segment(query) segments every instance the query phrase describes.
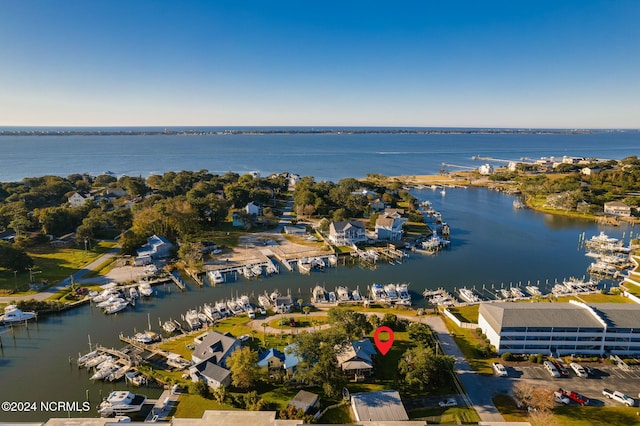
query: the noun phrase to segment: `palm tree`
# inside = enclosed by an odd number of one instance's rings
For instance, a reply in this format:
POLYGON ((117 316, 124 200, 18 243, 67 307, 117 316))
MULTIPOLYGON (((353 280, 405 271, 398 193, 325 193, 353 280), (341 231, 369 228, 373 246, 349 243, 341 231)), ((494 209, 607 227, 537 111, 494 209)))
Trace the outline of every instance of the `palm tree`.
POLYGON ((267 323, 265 322, 262 323, 263 331, 263 345, 266 349, 266 333, 267 323))

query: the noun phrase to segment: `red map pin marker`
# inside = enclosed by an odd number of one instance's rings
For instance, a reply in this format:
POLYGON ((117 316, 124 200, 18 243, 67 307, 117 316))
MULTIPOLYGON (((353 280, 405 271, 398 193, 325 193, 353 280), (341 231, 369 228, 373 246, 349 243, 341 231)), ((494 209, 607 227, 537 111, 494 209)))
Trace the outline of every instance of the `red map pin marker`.
POLYGON ((391 348, 393 344, 394 338, 394 334, 392 330, 387 326, 382 326, 377 328, 374 334, 374 341, 376 346, 382 355, 386 355, 391 348), (384 341, 380 340, 379 334, 385 332, 389 335, 388 340, 384 341))

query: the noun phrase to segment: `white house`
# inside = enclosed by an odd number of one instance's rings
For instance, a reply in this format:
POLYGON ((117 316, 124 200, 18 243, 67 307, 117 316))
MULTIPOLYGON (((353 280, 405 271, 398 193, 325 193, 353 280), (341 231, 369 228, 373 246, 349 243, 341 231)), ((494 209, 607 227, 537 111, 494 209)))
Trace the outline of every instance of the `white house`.
POLYGON ((407 222, 409 219, 400 217, 396 218, 386 215, 382 215, 377 218, 375 225, 375 229, 376 235, 378 240, 398 241, 402 238, 403 232, 403 224, 407 222))
POLYGON ((92 200, 93 200, 93 196, 89 195, 91 194, 85 193, 75 192, 75 193, 71 195, 68 199, 68 201, 71 207, 80 207, 85 205, 87 201, 92 200))
POLYGON ((336 245, 350 245, 359 243, 367 240, 365 225, 360 221, 342 221, 340 222, 332 222, 329 227, 329 238, 330 242, 336 245))
POLYGON ((494 173, 494 167, 490 164, 486 163, 488 164, 484 164, 479 167, 478 170, 481 175, 490 175, 494 173))
POLYGON ((610 215, 614 216, 629 217, 631 216, 631 207, 621 202, 616 201, 612 202, 608 202, 604 204, 604 213, 610 215))
POLYGON ((211 388, 216 389, 221 386, 228 387, 231 383, 231 372, 228 370, 210 361, 204 361, 189 367, 189 376, 193 382, 197 382, 202 379, 211 388))
POLYGON ((600 172, 600 168, 585 167, 581 169, 581 173, 584 175, 589 176, 593 174, 596 174, 600 172))
POLYGON ((137 250, 137 256, 135 260, 135 265, 142 265, 151 263, 152 261, 170 256, 171 252, 175 246, 164 237, 156 235, 153 235, 147 239, 147 243, 137 250))
POLYGON ((261 207, 257 205, 252 202, 249 202, 245 207, 244 209, 247 214, 256 217, 260 216, 262 209, 261 207))

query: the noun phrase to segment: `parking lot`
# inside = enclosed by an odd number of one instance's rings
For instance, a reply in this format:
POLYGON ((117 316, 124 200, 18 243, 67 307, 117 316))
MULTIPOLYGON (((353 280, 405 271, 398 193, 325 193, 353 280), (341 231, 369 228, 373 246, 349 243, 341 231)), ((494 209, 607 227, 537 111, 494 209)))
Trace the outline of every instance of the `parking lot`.
POLYGON ((568 377, 553 378, 541 365, 533 364, 507 366, 508 374, 511 379, 531 381, 537 385, 544 386, 554 390, 562 388, 568 391, 575 391, 589 398, 589 405, 623 406, 621 403, 608 399, 602 395, 602 390, 606 388, 620 391, 636 400, 635 407, 639 406, 638 402, 640 389, 640 370, 623 370, 615 366, 606 364, 585 364, 592 368, 594 374, 587 378, 577 377, 572 370, 568 377))

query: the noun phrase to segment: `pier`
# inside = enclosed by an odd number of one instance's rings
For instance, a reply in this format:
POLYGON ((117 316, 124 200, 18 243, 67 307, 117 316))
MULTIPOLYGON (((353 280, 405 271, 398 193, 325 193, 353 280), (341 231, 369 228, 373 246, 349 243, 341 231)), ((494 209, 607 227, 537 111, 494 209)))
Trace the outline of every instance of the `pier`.
POLYGON ((181 291, 184 291, 186 287, 185 283, 180 276, 177 271, 170 271, 169 273, 169 277, 176 285, 181 291))

